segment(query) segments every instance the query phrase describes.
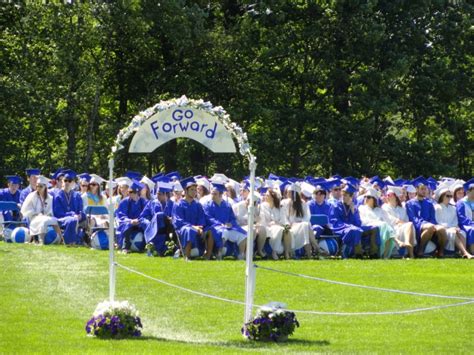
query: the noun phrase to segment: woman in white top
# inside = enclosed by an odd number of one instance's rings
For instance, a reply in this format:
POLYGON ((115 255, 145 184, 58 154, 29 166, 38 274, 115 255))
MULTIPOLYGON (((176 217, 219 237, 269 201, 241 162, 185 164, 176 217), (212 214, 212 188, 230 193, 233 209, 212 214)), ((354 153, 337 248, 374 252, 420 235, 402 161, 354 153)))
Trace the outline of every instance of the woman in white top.
POLYGON ((414 258, 414 247, 417 245, 415 228, 412 222, 410 222, 406 211, 402 204, 402 202, 399 197, 403 194, 402 190, 398 188, 390 187, 387 192, 386 198, 387 202, 381 207, 388 215, 391 225, 396 230, 396 242, 399 248, 405 247, 409 258, 414 258))
POLYGON ((38 235, 41 243, 43 243, 44 237, 49 226, 53 226, 58 236, 62 235, 60 228, 59 228, 57 219, 53 215, 52 207, 53 199, 48 193, 47 188, 48 179, 43 176, 39 176, 36 188, 36 191, 32 191, 26 198, 22 206, 21 211, 22 215, 29 220, 30 235, 38 235))
POLYGON ((311 216, 308 205, 300 198, 301 187, 297 184, 291 184, 288 189, 288 198, 284 199, 281 204, 282 221, 285 226, 285 232, 283 237, 284 251, 285 258, 289 259, 291 253, 303 247, 305 248, 306 257, 310 258, 312 255, 311 245, 317 253, 319 250, 318 246, 311 228, 310 221, 311 216))
POLYGON ((471 259, 474 258, 466 249, 466 239, 465 232, 460 229, 458 225, 458 221, 456 209, 450 202, 453 197, 452 193, 446 188, 438 192, 439 195, 438 202, 435 206, 435 211, 436 221, 442 226, 446 227, 448 238, 446 249, 453 250, 455 245, 459 251, 463 258, 471 259))
POLYGON ((379 197, 377 192, 374 188, 369 188, 364 196, 365 196, 363 205, 359 206, 359 212, 361 221, 363 226, 373 226, 378 228, 381 241, 379 251, 379 256, 385 258, 389 258, 395 245, 395 239, 396 233, 391 224, 388 214, 383 209, 379 207, 377 202, 379 197))
POLYGON ((280 205, 280 200, 277 193, 273 189, 269 188, 265 194, 265 202, 261 203, 260 218, 260 223, 264 230, 264 233, 259 234, 257 241, 257 250, 260 255, 264 255, 263 249, 266 239, 269 238, 269 243, 272 249, 272 257, 275 261, 279 259, 279 254, 282 254, 284 250, 282 239, 284 230, 280 205))

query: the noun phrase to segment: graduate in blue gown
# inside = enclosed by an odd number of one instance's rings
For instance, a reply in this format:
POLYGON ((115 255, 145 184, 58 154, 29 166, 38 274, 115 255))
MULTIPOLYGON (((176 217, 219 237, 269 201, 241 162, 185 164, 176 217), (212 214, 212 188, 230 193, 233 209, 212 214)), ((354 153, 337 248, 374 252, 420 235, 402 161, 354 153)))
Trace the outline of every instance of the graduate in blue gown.
POLYGON ((173 215, 173 224, 180 241, 180 245, 183 250, 184 256, 187 261, 191 258, 191 249, 198 248, 201 254, 206 248, 204 256, 207 260, 211 258, 214 242, 211 237, 206 235, 204 231, 206 222, 204 212, 201 204, 196 201, 197 189, 197 184, 193 178, 189 178, 181 181, 186 196, 174 204, 173 215))
POLYGON ((39 175, 40 175, 41 171, 42 170, 34 168, 32 169, 26 169, 26 173, 29 183, 29 184, 26 188, 21 191, 19 201, 22 206, 24 200, 25 200, 29 193, 33 192, 31 191, 36 191, 37 180, 39 175))
POLYGON ((341 237, 342 245, 342 254, 343 258, 347 258, 354 252, 356 257, 361 257, 363 252, 362 247, 362 239, 363 235, 369 238, 369 243, 370 247, 369 254, 373 257, 378 257, 377 234, 377 229, 362 226, 358 210, 354 203, 353 196, 356 191, 355 187, 348 183, 343 190, 342 200, 331 206, 330 213, 330 222, 332 225, 332 229, 335 234, 341 237))
POLYGON ((123 253, 129 253, 131 249, 131 235, 134 231, 143 233, 148 225, 141 216, 147 202, 144 198, 140 197, 139 193, 142 188, 142 184, 135 180, 134 179, 128 189, 128 196, 121 200, 119 205, 115 213, 118 222, 117 233, 117 243, 119 248, 122 249, 123 253))
MULTIPOLYGON (((20 193, 19 189, 21 182, 21 178, 17 176, 6 176, 8 184, 6 188, 0 189, 0 201, 11 202, 16 203, 17 207, 20 208, 20 193)), ((17 211, 2 211, 4 222, 11 221, 19 221, 20 217, 19 210, 17 211)))
MULTIPOLYGON (((313 192, 313 200, 309 201, 308 205, 311 215, 322 215, 327 216, 329 220, 331 206, 326 200, 326 195, 327 193, 325 185, 320 184, 316 186, 313 192)), ((332 235, 333 233, 332 229, 329 223, 325 225, 315 224, 311 226, 313 230, 316 238, 320 237, 322 235, 332 235)))
POLYGON ((156 184, 157 198, 149 201, 143 210, 140 217, 142 223, 146 226, 144 234, 147 243, 152 243, 154 248, 160 255, 164 255, 167 249, 166 243, 169 233, 172 233, 169 227, 171 223, 170 219, 163 210, 163 206, 158 196, 171 192, 171 184, 159 183, 156 184))
POLYGON ((467 181, 463 186, 466 193, 466 196, 457 202, 456 207, 457 214, 459 226, 466 234, 466 244, 467 248, 472 255, 474 252, 474 179, 470 179, 472 180, 467 181))
POLYGON ((413 224, 415 228, 418 243, 417 252, 417 256, 421 258, 424 254, 424 250, 427 243, 431 240, 436 243, 438 247, 437 250, 438 257, 444 257, 444 249, 447 239, 447 233, 445 227, 437 224, 434 206, 430 199, 426 198, 428 191, 427 186, 427 182, 424 178, 420 177, 412 181, 412 185, 416 188, 417 193, 416 197, 406 202, 406 207, 408 218, 413 224))
POLYGON ((57 219, 60 227, 63 231, 64 243, 68 245, 83 245, 83 233, 80 224, 86 220, 86 217, 83 210, 83 201, 81 195, 77 192, 71 189, 73 183, 77 173, 71 170, 64 171, 63 188, 56 193, 53 198, 53 214, 57 219))
POLYGON ((212 187, 211 192, 212 199, 204 204, 203 208, 206 216, 206 231, 211 233, 217 250, 217 257, 219 260, 222 256, 222 248, 225 242, 229 241, 237 244, 239 249, 238 259, 244 259, 246 247, 246 233, 244 229, 238 225, 237 221, 232 208, 230 204, 222 198, 223 192, 227 190, 224 185, 215 183, 212 187))

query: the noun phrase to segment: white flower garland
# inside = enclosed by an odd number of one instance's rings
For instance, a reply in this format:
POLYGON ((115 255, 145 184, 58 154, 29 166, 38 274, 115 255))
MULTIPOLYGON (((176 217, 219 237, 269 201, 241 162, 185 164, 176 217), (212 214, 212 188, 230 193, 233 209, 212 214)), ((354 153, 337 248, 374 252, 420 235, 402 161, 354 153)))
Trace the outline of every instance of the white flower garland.
POLYGON ((174 99, 166 101, 161 101, 153 106, 135 115, 130 124, 125 128, 119 131, 112 148, 112 155, 125 147, 121 144, 142 126, 141 125, 152 116, 157 113, 167 110, 174 107, 180 107, 187 106, 204 111, 216 117, 224 125, 225 129, 233 135, 239 145, 239 151, 241 155, 248 156, 249 160, 253 157, 251 153, 247 135, 240 126, 230 120, 229 114, 220 106, 215 107, 209 102, 204 102, 202 99, 198 100, 189 99, 183 95, 178 99, 174 99))
POLYGON ((138 311, 136 310, 135 306, 127 301, 123 301, 121 302, 117 301, 111 302, 106 300, 98 304, 93 314, 94 317, 97 317, 101 315, 110 314, 108 315, 114 314, 117 312, 122 312, 129 315, 134 317, 138 317, 139 315, 138 311))

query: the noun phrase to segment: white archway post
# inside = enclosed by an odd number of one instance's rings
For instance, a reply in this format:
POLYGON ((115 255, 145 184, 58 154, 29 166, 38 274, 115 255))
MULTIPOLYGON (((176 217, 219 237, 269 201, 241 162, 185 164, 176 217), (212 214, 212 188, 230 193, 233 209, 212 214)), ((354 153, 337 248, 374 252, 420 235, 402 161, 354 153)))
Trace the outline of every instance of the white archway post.
POLYGON ((247 245, 246 256, 245 299, 244 324, 248 323, 252 316, 253 301, 255 284, 255 271, 253 267, 253 256, 254 234, 254 213, 255 209, 254 204, 255 196, 254 194, 255 184, 256 158, 250 154, 250 160, 249 166, 250 172, 250 201, 248 209, 248 222, 247 245))
POLYGON ((116 274, 115 270, 114 251, 114 243, 115 239, 114 234, 115 229, 114 226, 114 206, 112 197, 113 195, 113 178, 114 160, 112 157, 109 161, 109 196, 108 200, 109 222, 109 301, 114 303, 115 296, 116 274))

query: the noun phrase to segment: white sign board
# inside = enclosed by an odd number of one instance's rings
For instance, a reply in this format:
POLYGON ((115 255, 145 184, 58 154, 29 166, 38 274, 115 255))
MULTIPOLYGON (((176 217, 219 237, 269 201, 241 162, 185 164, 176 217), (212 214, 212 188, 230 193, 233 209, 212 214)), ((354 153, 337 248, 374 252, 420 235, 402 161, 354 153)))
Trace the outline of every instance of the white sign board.
POLYGON ((236 147, 231 135, 217 118, 209 113, 189 106, 175 107, 157 113, 152 116, 143 123, 135 134, 129 148, 129 152, 136 153, 150 153, 163 144, 173 139, 180 138, 187 138, 192 139, 202 144, 215 153, 236 153, 236 147))

